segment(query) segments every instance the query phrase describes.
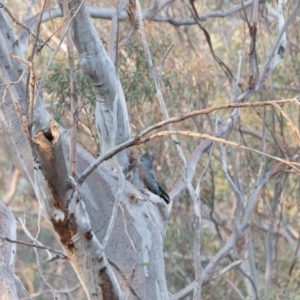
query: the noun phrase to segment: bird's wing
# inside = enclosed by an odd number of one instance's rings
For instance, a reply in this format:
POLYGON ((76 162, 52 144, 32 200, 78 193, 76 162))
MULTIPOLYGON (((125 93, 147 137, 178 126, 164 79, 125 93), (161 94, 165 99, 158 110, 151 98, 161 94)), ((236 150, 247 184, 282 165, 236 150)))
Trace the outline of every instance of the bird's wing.
POLYGON ((157 185, 159 185, 159 189, 161 193, 160 195, 164 200, 167 204, 171 201, 170 200, 168 193, 162 188, 160 184, 157 185))
POLYGON ((160 194, 159 186, 154 173, 152 172, 154 171, 149 171, 151 172, 144 173, 144 182, 147 188, 152 192, 158 195, 160 194))

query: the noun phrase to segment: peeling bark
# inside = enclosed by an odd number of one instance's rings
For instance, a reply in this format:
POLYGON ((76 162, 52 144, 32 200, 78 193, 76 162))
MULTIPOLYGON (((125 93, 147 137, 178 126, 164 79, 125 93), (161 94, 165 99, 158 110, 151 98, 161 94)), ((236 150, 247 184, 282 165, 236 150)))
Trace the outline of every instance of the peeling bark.
MULTIPOLYGON (((102 247, 92 231, 90 221, 76 183, 70 174, 65 157, 63 148, 62 139, 57 125, 54 121, 50 121, 50 127, 48 131, 44 132, 40 131, 33 136, 34 148, 36 154, 34 168, 36 194, 38 199, 42 214, 52 228, 57 239, 64 250, 67 257, 78 276, 89 299, 124 299, 123 295, 118 282, 107 260, 102 247), (106 298, 108 288, 110 291, 110 298, 106 298)), ((33 127, 37 130, 37 126, 33 127)))

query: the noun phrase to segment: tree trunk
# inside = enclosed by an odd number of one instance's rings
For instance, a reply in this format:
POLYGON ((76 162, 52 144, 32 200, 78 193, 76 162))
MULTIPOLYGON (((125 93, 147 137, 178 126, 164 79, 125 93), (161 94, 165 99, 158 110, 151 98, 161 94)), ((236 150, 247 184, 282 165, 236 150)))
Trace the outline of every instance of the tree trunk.
MULTIPOLYGON (((126 181, 121 194, 121 199, 112 233, 104 250, 101 244, 106 234, 119 184, 115 173, 103 167, 98 167, 85 181, 80 187, 70 175, 69 164, 65 154, 68 153, 69 141, 63 129, 51 119, 45 109, 42 97, 38 99, 34 108, 33 129, 29 134, 33 139, 27 138, 20 120, 26 120, 28 101, 25 75, 17 84, 0 86, 1 101, 0 136, 1 147, 30 183, 35 191, 43 215, 46 219, 83 285, 89 299, 122 299, 130 293, 129 299, 136 299, 137 295, 143 299, 168 299, 163 256, 163 237, 168 217, 166 206, 152 194, 150 199, 126 181), (108 260, 113 264, 112 268, 108 260)), ((119 82, 103 47, 99 53, 99 41, 86 13, 86 8, 84 3, 74 20, 73 32, 77 49, 88 50, 81 44, 87 42, 79 37, 85 35, 94 40, 93 54, 97 53, 102 65, 97 66, 103 82, 98 81, 97 74, 88 74, 94 77, 94 85, 100 82, 99 93, 108 90, 112 93, 108 95, 108 106, 111 107, 118 93, 118 114, 123 125, 119 126, 124 134, 116 133, 115 145, 129 137, 127 113, 119 82), (78 33, 78 23, 86 31, 78 33), (81 22, 89 22, 86 28, 81 22), (111 91, 116 86, 119 92, 111 91), (105 84, 113 84, 111 88, 105 84), (105 82, 110 77, 110 83, 105 82), (93 34, 89 34, 90 29, 93 34)), ((27 72, 23 65, 9 55, 10 50, 22 57, 13 32, 1 9, 0 14, 0 84, 17 81, 23 71, 27 72)), ((78 175, 94 161, 94 157, 85 149, 79 145, 77 161, 78 175)), ((124 151, 119 162, 124 168, 127 164, 128 152, 124 151)), ((86 58, 81 57, 81 63, 88 71, 90 53, 86 58)), ((105 126, 111 126, 112 118, 102 118, 105 126)), ((101 64, 97 60, 92 63, 101 64)), ((89 41, 90 48, 93 42, 89 41)))

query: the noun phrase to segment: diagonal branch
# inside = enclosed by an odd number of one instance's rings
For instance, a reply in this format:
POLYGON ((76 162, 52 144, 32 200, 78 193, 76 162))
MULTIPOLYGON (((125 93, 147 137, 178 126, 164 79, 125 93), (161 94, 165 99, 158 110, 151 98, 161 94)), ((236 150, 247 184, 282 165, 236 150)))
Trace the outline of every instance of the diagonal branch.
POLYGON ((299 105, 298 98, 294 98, 281 100, 273 100, 261 102, 243 103, 237 103, 225 104, 183 114, 181 116, 170 118, 166 120, 157 123, 149 127, 143 131, 136 137, 129 140, 119 145, 100 156, 79 176, 78 181, 79 184, 82 184, 89 175, 104 161, 109 159, 115 155, 119 152, 129 147, 143 143, 149 140, 142 140, 143 137, 150 132, 161 127, 171 123, 177 123, 182 121, 199 115, 208 114, 222 109, 235 108, 259 107, 270 106, 277 102, 277 104, 292 103, 299 105))

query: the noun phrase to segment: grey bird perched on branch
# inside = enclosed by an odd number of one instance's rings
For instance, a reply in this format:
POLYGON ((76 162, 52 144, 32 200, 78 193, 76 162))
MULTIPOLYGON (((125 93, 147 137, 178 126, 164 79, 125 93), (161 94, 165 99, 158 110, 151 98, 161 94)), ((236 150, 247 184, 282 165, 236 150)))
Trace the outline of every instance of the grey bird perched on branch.
POLYGON ((141 156, 139 160, 140 162, 140 175, 141 179, 144 183, 148 190, 162 198, 167 204, 171 201, 168 194, 166 193, 157 180, 153 169, 153 161, 154 157, 153 154, 147 152, 141 156))

